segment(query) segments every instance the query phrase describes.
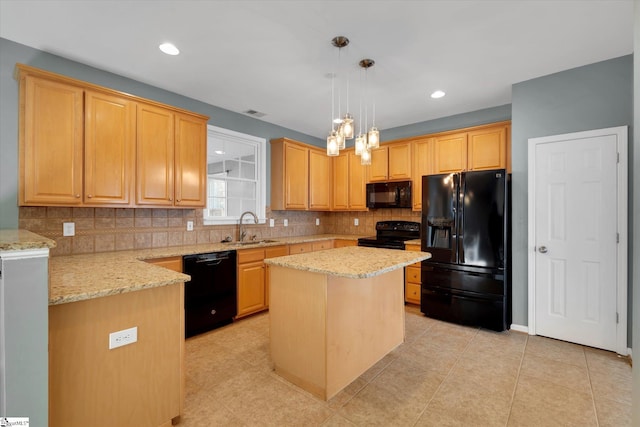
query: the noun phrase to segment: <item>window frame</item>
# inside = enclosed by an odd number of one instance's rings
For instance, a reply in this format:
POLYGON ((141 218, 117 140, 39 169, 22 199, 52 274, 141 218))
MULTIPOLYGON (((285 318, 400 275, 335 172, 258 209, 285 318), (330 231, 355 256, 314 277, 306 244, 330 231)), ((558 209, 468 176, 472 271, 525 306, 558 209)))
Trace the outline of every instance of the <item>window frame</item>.
MULTIPOLYGON (((259 223, 264 224, 266 221, 266 168, 267 158, 266 146, 267 140, 263 138, 207 124, 207 166, 209 160, 208 156, 209 146, 208 142, 210 137, 215 137, 232 143, 237 142, 254 145, 256 148, 256 159, 255 163, 256 167, 256 199, 254 209, 250 209, 258 216, 259 223)), ((235 217, 229 216, 218 218, 209 216, 209 175, 207 172, 206 197, 206 206, 203 210, 203 225, 234 225, 238 224, 240 217, 235 217)))

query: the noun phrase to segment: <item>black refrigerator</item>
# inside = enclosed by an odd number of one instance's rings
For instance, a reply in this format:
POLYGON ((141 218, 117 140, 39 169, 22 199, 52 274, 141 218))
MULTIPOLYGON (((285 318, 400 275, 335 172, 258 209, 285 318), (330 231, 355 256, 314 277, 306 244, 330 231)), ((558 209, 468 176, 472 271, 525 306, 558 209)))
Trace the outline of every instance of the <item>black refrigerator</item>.
POLYGON ((510 178, 504 169, 479 171, 423 176, 421 250, 432 254, 432 258, 422 262, 421 281, 421 310, 426 316, 461 324, 479 326, 498 331, 509 329, 511 323, 510 242, 510 178))

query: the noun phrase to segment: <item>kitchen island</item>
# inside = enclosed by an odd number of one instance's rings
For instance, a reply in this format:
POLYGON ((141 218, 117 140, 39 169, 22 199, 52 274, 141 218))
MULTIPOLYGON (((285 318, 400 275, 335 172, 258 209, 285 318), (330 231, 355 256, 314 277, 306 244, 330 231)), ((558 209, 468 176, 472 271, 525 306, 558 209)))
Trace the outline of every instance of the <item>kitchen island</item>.
POLYGON ((404 267, 431 257, 429 253, 364 247, 345 247, 317 252, 266 259, 270 272, 270 343, 275 372, 292 383, 325 400, 331 398, 404 341, 404 267))

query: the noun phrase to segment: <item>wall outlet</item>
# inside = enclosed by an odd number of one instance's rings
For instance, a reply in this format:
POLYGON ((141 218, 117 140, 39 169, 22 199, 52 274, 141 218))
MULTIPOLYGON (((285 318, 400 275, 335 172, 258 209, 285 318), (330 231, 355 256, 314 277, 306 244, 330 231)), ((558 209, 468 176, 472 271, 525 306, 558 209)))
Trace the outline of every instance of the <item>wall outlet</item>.
POLYGON ((63 223, 63 236, 75 236, 75 223, 71 222, 67 222, 63 223))
POLYGON ((131 328, 115 332, 109 334, 109 349, 113 349, 119 347, 131 344, 137 342, 137 327, 133 327, 131 328))
POLYGON ((316 226, 319 226, 320 224, 320 219, 318 218, 316 218, 315 221, 316 226))
POLYGON ((269 218, 269 227, 274 227, 275 225, 275 221, 272 217, 270 220, 269 218))
POLYGON ((193 231, 193 221, 187 221, 187 231, 193 231))
POLYGON ((288 225, 288 219, 284 219, 283 222, 283 224, 286 228, 288 225))
POLYGON ((358 218, 354 218, 354 226, 359 226, 359 220, 358 218))

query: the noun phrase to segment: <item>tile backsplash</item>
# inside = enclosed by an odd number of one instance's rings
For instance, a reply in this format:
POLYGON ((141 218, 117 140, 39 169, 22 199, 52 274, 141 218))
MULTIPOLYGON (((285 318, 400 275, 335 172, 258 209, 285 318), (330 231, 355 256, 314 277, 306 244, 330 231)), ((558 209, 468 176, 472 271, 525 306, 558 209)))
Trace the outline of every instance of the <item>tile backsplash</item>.
MULTIPOLYGON (((58 246, 51 251, 52 256, 124 250, 143 249, 191 244, 218 242, 228 236, 237 241, 238 225, 204 226, 201 209, 102 208, 32 207, 20 207, 19 212, 19 227, 55 240, 58 246), (75 237, 64 237, 62 231, 64 222, 75 222, 75 237), (186 231, 187 221, 194 221, 194 231, 186 231)), ((246 226, 247 234, 263 238, 271 238, 323 234, 374 235, 376 221, 394 219, 420 222, 420 212, 413 212, 409 209, 380 209, 363 212, 317 212, 295 211, 271 211, 267 208, 266 217, 275 221, 275 227, 269 227, 269 223, 246 226), (283 226, 284 219, 288 219, 288 227, 283 226), (320 225, 316 225, 316 218, 320 219, 320 225), (353 225, 357 217, 359 226, 353 225)))

